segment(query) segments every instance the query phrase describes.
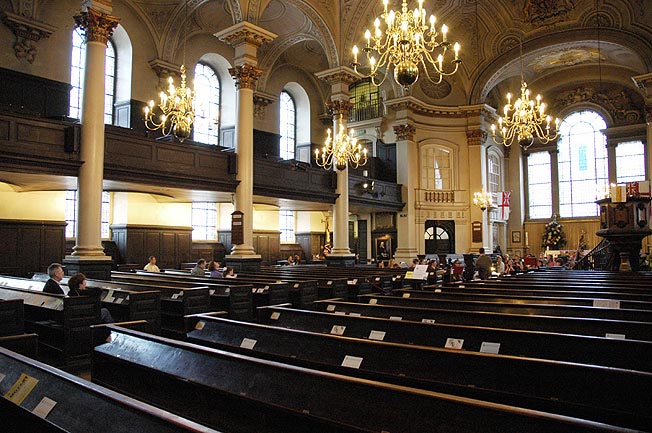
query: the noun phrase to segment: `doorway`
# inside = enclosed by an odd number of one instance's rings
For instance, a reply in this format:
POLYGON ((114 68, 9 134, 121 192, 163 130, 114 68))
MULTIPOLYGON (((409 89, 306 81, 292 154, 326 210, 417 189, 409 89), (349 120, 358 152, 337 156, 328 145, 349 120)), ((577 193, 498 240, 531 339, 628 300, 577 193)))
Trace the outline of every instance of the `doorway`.
POLYGON ((425 251, 426 255, 433 254, 451 254, 455 253, 455 222, 452 220, 427 220, 425 223, 425 230, 424 234, 425 244, 425 251))

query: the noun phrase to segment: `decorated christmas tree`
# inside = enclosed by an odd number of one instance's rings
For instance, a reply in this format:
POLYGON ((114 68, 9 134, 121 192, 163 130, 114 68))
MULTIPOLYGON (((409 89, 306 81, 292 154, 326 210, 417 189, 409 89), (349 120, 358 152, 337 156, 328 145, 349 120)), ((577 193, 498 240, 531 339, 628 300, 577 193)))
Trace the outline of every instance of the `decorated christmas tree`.
POLYGON ((564 248, 566 245, 566 236, 563 230, 562 225, 558 223, 553 216, 553 220, 546 225, 543 233, 541 246, 546 249, 557 250, 564 248))

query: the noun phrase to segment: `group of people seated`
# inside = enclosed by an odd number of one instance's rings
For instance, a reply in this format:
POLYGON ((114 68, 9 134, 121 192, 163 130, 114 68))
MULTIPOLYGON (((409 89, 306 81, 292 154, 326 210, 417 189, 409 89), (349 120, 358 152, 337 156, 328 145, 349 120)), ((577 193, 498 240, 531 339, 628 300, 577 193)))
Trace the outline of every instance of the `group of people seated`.
MULTIPOLYGON (((87 282, 86 277, 83 273, 77 273, 68 279, 68 290, 67 295, 60 284, 65 274, 62 265, 57 263, 53 263, 49 265, 47 270, 49 278, 44 286, 43 291, 45 293, 65 295, 70 297, 81 296, 91 296, 100 299, 101 295, 101 289, 97 287, 86 287, 87 282)), ((101 308, 101 323, 112 323, 115 321, 107 308, 101 308)))
MULTIPOLYGON (((206 271, 208 271, 210 277, 217 278, 235 278, 236 276, 233 268, 228 266, 224 267, 221 267, 219 261, 212 260, 208 262, 204 259, 200 258, 190 272, 191 276, 198 276, 202 277, 206 276, 206 271)), ((142 268, 146 271, 151 272, 161 272, 159 268, 156 264, 157 260, 155 256, 149 256, 149 262, 142 268)))

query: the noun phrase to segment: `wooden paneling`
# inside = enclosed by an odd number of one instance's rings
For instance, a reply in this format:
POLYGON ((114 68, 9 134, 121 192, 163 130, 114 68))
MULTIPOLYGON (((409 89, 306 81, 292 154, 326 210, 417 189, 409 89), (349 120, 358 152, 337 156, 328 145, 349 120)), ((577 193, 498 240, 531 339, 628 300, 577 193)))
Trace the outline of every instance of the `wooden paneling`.
POLYGON ((0 251, 0 273, 28 278, 32 272, 45 272, 49 264, 53 262, 61 262, 65 255, 65 222, 53 221, 5 220, 0 220, 0 239, 2 239, 3 247, 0 251))
POLYGON ((64 117, 68 115, 70 84, 55 81, 22 73, 8 69, 0 68, 0 108, 15 113, 43 117, 64 117))
POLYGON ((124 263, 141 263, 145 265, 149 256, 153 255, 157 257, 157 263, 160 268, 178 268, 180 264, 191 260, 191 237, 192 227, 147 226, 143 225, 111 225, 113 239, 117 246, 124 263))
MULTIPOLYGON (((577 249, 582 230, 585 232, 585 237, 589 250, 593 248, 603 239, 595 234, 600 228, 600 224, 599 217, 589 219, 573 220, 558 220, 561 225, 566 236, 567 244, 564 249, 573 251, 577 249)), ((530 221, 525 223, 525 231, 527 235, 530 248, 530 253, 537 255, 545 249, 541 247, 541 243, 545 227, 545 225, 551 221, 548 220, 544 221, 530 221)), ((525 242, 525 238, 521 241, 525 242)))

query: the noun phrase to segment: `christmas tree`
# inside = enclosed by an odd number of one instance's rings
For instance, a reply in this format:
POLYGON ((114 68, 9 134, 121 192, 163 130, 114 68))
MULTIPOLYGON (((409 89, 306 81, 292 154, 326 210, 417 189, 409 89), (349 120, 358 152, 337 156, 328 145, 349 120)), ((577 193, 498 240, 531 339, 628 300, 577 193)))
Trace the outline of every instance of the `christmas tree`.
POLYGON ((563 230, 562 225, 557 222, 555 218, 547 224, 546 224, 542 238, 541 246, 546 249, 557 250, 564 248, 566 245, 566 236, 563 230))

